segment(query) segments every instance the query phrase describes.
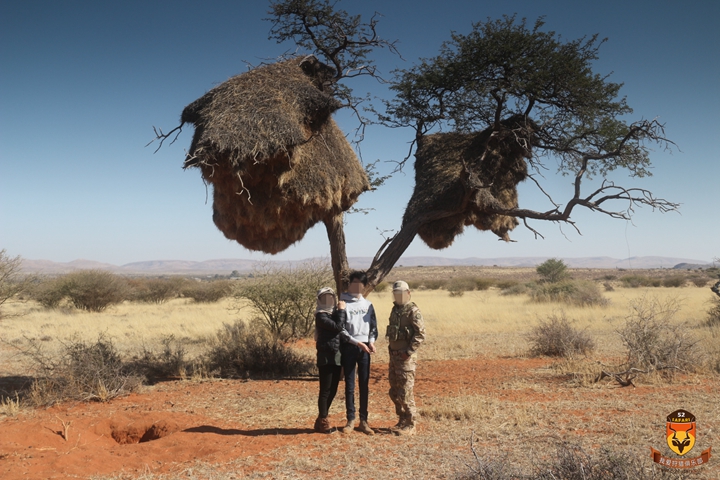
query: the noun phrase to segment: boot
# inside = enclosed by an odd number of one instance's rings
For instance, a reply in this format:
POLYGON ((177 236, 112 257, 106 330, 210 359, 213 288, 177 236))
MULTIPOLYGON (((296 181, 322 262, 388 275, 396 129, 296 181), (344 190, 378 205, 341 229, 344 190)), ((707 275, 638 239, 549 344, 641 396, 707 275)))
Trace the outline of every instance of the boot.
POLYGON ((322 418, 318 417, 315 422, 314 430, 319 433, 331 433, 333 430, 328 419, 326 418, 322 418))
POLYGON ((367 420, 361 420, 359 427, 359 430, 367 435, 374 435, 375 433, 369 426, 367 420))
POLYGON ((399 418, 398 423, 391 427, 390 428, 391 431, 395 431, 401 428, 405 425, 405 419, 403 416, 399 416, 399 418))
POLYGON ((341 428, 342 433, 347 434, 351 433, 354 429, 354 419, 352 420, 348 420, 345 426, 341 428))

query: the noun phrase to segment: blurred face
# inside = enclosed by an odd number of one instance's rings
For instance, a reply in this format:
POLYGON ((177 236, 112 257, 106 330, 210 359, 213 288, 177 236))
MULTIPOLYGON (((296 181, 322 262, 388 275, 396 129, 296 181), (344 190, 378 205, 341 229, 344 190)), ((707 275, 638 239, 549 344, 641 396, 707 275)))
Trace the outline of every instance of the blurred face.
POLYGON ((354 280, 349 284, 348 288, 348 292, 351 294, 356 296, 362 294, 363 290, 364 292, 364 287, 363 283, 359 280, 354 280))
POLYGON ((408 303, 410 299, 410 292, 406 290, 401 290, 403 291, 395 290, 397 291, 393 291, 394 302, 398 305, 402 306, 408 303))
POLYGON ((325 293, 318 297, 318 307, 325 310, 332 309, 335 305, 335 296, 329 293, 325 293))

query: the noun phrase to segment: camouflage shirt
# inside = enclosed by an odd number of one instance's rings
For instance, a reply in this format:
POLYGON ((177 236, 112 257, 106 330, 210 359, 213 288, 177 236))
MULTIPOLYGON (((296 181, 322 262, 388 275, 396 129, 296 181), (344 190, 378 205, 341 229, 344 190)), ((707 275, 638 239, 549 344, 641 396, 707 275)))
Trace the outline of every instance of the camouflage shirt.
POLYGON ((425 339, 425 333, 423 317, 419 309, 414 302, 409 302, 403 306, 394 305, 390 315, 389 324, 387 328, 386 338, 388 339, 390 350, 399 351, 405 351, 409 354, 414 354, 425 339))

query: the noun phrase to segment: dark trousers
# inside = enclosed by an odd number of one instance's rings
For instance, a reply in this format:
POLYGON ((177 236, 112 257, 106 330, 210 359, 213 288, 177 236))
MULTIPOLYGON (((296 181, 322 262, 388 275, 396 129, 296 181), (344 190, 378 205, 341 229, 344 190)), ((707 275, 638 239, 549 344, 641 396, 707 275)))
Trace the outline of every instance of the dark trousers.
POLYGON ((333 400, 336 394, 341 374, 341 366, 333 365, 324 365, 319 367, 319 389, 318 406, 319 418, 327 418, 333 400))
POLYGON ((341 361, 344 372, 345 386, 346 416, 347 420, 355 420, 356 414, 354 397, 355 387, 355 378, 357 373, 359 386, 360 420, 368 420, 368 399, 369 389, 370 355, 361 350, 356 346, 348 343, 342 343, 341 348, 342 359, 341 361))

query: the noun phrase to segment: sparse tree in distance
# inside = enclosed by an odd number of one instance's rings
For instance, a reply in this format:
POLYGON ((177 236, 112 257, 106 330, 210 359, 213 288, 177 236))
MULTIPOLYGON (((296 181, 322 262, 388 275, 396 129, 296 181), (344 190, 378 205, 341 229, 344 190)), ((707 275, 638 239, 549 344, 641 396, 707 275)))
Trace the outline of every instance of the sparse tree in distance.
POLYGON ((568 274, 567 270, 567 266, 561 259, 551 258, 536 267, 536 271, 546 282, 555 283, 567 278, 568 274))
POLYGON ((20 271, 22 260, 20 256, 12 257, 8 256, 4 248, 0 252, 0 320, 4 317, 1 307, 6 302, 29 288, 30 283, 28 278, 22 276, 20 271))

